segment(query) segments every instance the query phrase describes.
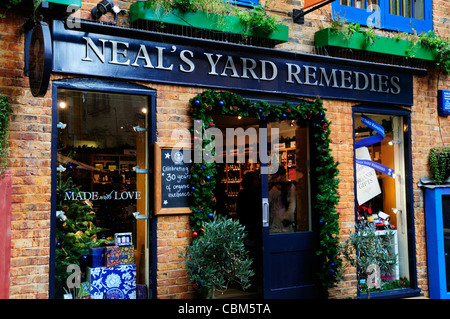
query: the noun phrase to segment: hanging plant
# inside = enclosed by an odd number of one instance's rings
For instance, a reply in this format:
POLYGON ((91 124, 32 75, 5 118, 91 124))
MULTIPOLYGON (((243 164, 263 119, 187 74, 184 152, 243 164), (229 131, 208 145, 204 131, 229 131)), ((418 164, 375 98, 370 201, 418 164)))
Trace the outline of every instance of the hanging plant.
MULTIPOLYGON (((318 98, 311 102, 302 102, 296 105, 286 102, 280 105, 273 105, 263 101, 253 102, 231 92, 216 92, 208 89, 190 100, 190 113, 193 121, 201 121, 203 131, 214 126, 214 122, 210 114, 213 113, 225 115, 248 117, 269 121, 294 120, 300 126, 310 125, 313 139, 311 163, 316 163, 314 169, 315 185, 313 210, 318 221, 319 244, 316 253, 320 257, 319 268, 317 274, 322 287, 325 291, 334 286, 340 280, 342 261, 338 257, 340 249, 339 234, 339 213, 335 210, 339 200, 338 188, 339 182, 337 165, 331 154, 330 145, 330 122, 326 119, 322 101, 318 98)), ((194 139, 194 152, 204 152, 203 163, 194 163, 191 168, 191 175, 190 184, 192 192, 190 207, 192 211, 190 218, 193 241, 200 239, 203 233, 202 223, 211 219, 215 211, 216 200, 214 196, 215 178, 217 174, 216 164, 208 159, 214 156, 213 139, 203 138, 202 143, 194 139)), ((194 132, 195 134, 203 136, 202 132, 194 132)), ((198 124, 191 128, 200 128, 198 124)))
POLYGON ((0 95, 0 177, 3 178, 4 172, 7 167, 7 157, 9 149, 8 135, 9 131, 10 114, 12 113, 12 109, 10 107, 11 102, 8 100, 7 96, 0 95))
POLYGON ((429 155, 429 165, 431 174, 436 184, 442 184, 450 175, 450 147, 435 147, 430 150, 429 155))

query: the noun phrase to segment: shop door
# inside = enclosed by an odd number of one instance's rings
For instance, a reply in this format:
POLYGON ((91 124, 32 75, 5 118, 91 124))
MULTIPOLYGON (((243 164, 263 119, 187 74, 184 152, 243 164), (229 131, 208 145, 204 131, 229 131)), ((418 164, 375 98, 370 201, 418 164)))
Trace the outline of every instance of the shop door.
POLYGON ((92 298, 130 299, 149 297, 149 261, 149 201, 149 169, 148 164, 149 140, 151 132, 148 128, 151 101, 149 96, 62 88, 57 89, 57 117, 58 121, 57 140, 57 174, 56 218, 55 297, 60 298, 72 294, 74 298, 78 297, 67 279, 71 273, 67 271, 67 265, 80 265, 82 274, 81 282, 90 282, 90 293, 92 298), (117 279, 113 285, 109 279, 113 276, 117 279), (95 247, 106 247, 108 250, 96 250, 95 247), (120 258, 113 258, 117 253, 120 258))
POLYGON ((315 237, 312 228, 310 202, 310 194, 308 128, 300 128, 287 121, 266 124, 269 137, 270 164, 262 166, 261 173, 261 183, 263 198, 263 254, 264 276, 264 297, 269 299, 280 298, 287 299, 301 298, 305 299, 317 297, 315 274, 316 267, 315 248, 315 237), (275 145, 276 141, 272 140, 276 129, 278 129, 279 137, 279 144, 275 145))

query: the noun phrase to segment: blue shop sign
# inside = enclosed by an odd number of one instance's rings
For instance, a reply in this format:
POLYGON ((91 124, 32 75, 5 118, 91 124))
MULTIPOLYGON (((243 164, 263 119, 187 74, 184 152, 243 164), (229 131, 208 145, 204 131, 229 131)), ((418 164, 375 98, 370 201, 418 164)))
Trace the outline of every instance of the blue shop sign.
POLYGON ((101 27, 92 32, 80 29, 67 29, 62 21, 53 21, 53 72, 100 76, 104 77, 225 89, 287 94, 306 97, 316 97, 409 105, 413 105, 413 84, 412 75, 394 67, 387 68, 376 64, 290 52, 279 50, 257 48, 231 44, 217 46, 205 41, 192 40, 186 43, 149 40, 143 37, 133 37, 133 30, 119 35, 96 33, 101 27))
POLYGON ((446 116, 450 115, 450 91, 448 90, 438 90, 438 111, 439 115, 446 116))

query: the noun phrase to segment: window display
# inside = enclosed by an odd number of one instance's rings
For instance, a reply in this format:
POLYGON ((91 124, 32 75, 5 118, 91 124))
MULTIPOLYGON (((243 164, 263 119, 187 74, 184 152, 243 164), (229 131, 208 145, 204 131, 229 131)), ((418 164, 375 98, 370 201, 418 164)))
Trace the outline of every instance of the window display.
POLYGON ((80 271, 83 287, 82 298, 136 298, 136 285, 148 285, 148 270, 146 270, 147 242, 147 228, 145 219, 135 219, 136 213, 147 214, 147 175, 137 173, 136 167, 147 168, 147 97, 142 96, 61 89, 58 92, 58 171, 56 244, 56 297, 79 297, 80 287, 68 284, 70 273, 66 272, 69 265, 80 271), (88 283, 89 291, 85 291, 88 283))
MULTIPOLYGON (((407 128, 401 116, 355 113, 354 135, 355 139, 355 153, 357 212, 357 224, 370 224, 375 227, 377 236, 384 236, 387 231, 392 231, 393 235, 391 246, 398 257, 395 267, 388 273, 381 273, 382 284, 381 290, 403 288, 409 285, 410 276, 409 271, 408 238, 406 194, 404 177, 405 173, 405 150, 403 134, 407 128)), ((360 290, 365 291, 365 282, 363 279, 360 283, 360 290)))

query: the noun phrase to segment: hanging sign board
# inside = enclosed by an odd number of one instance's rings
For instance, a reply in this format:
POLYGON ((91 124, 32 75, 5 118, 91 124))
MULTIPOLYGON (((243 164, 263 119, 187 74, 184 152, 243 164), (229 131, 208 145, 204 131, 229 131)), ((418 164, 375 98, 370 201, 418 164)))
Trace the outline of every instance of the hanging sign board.
POLYGON ((186 149, 179 149, 175 150, 171 147, 162 147, 158 144, 155 144, 155 183, 154 187, 155 195, 155 214, 183 214, 191 212, 189 202, 191 194, 190 181, 190 174, 191 162, 185 163, 183 153, 186 149))
POLYGON ((41 97, 45 95, 49 86, 50 76, 52 69, 52 43, 50 31, 48 25, 42 21, 36 24, 33 29, 29 46, 28 57, 28 69, 30 90, 31 90, 33 96, 37 97, 41 97))
MULTIPOLYGON (((150 34, 135 34, 137 31, 131 29, 121 33, 128 37, 112 35, 114 30, 108 29, 109 34, 87 32, 82 29, 65 29, 64 22, 55 20, 53 26, 53 72, 92 75, 95 69, 95 76, 153 82, 226 89, 237 89, 257 92, 287 94, 305 97, 315 97, 376 102, 406 105, 413 105, 413 88, 412 75, 404 72, 401 68, 385 67, 371 63, 359 62, 280 50, 250 47, 240 45, 226 44, 217 45, 207 41, 190 39, 189 42, 171 38, 171 44, 160 38, 148 39, 150 34)), ((100 33, 105 27, 98 26, 94 29, 100 33)))

